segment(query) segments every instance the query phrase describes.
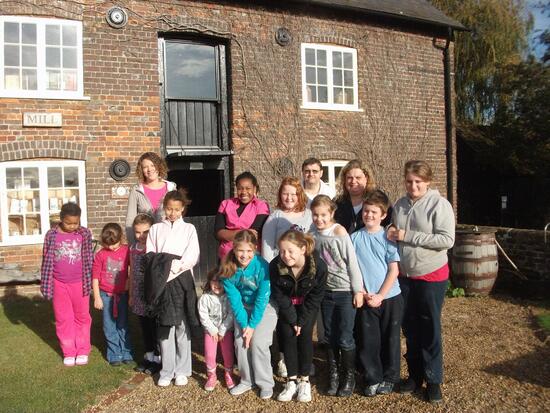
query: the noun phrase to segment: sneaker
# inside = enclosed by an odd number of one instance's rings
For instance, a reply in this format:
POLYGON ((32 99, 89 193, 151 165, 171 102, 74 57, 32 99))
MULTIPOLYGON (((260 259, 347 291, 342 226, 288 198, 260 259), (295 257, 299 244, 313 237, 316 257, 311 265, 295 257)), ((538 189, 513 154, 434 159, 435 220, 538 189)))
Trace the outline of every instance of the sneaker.
POLYGON ((76 357, 75 364, 80 366, 88 364, 89 358, 88 360, 88 355, 80 355, 76 357))
POLYGON ((206 391, 213 391, 216 386, 218 382, 215 371, 213 372, 208 372, 207 376, 207 380, 205 384, 204 389, 206 391))
POLYGON ((286 366, 285 362, 283 358, 281 358, 278 363, 277 366, 277 374, 278 376, 283 378, 287 378, 288 375, 286 366))
POLYGON ((311 393, 311 385, 309 381, 308 381, 303 380, 298 383, 297 390, 297 401, 300 402, 309 402, 312 400, 311 393))
POLYGON ((76 360, 76 358, 74 357, 64 357, 63 362, 64 365, 68 367, 70 367, 75 366, 76 360))
POLYGON ((180 375, 182 376, 177 376, 175 379, 175 385, 178 386, 184 386, 188 384, 188 377, 184 375, 180 375))
POLYGON ((286 402, 291 401, 296 394, 297 392, 297 386, 296 381, 292 380, 288 380, 290 381, 287 381, 283 390, 277 397, 277 400, 282 402, 286 402))
POLYGON ((399 385, 399 393, 404 394, 409 394, 415 392, 416 392, 421 389, 422 384, 417 382, 417 381, 410 377, 405 380, 401 381, 399 385))
POLYGON ((380 385, 379 383, 371 385, 366 385, 363 392, 365 396, 369 397, 373 397, 377 395, 377 391, 380 385))
POLYGON ((271 399, 273 395, 273 391, 272 388, 268 388, 270 389, 261 389, 260 392, 260 399, 264 400, 271 399))
POLYGON ((379 385, 376 391, 377 394, 384 395, 392 393, 394 385, 394 383, 386 381, 382 381, 379 385))
POLYGON ((440 386, 439 384, 428 383, 427 386, 426 391, 426 395, 427 399, 430 403, 434 404, 442 402, 442 395, 441 391, 440 386))
POLYGON ((134 360, 132 359, 125 359, 127 360, 123 360, 122 363, 126 365, 132 365, 134 364, 134 360))
POLYGON ((230 389, 230 394, 234 396, 238 396, 252 389, 250 388, 252 387, 242 384, 243 383, 239 383, 239 384, 230 389))
POLYGON ((118 367, 122 365, 122 361, 113 361, 108 363, 113 367, 118 367))
POLYGON ((224 373, 224 377, 225 383, 227 387, 229 390, 235 387, 235 384, 232 376, 231 371, 227 370, 224 373))
POLYGON ((159 378, 157 385, 160 387, 166 387, 170 385, 172 380, 168 378, 159 378))

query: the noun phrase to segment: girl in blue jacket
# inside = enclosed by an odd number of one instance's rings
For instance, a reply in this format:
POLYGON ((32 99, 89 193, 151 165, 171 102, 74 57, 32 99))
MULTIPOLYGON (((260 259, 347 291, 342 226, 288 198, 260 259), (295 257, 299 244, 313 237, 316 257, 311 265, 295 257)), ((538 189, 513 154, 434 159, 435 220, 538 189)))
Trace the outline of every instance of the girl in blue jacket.
POLYGON ((273 332, 277 322, 277 315, 275 310, 269 302, 270 292, 269 264, 263 258, 256 253, 257 243, 257 238, 253 231, 243 230, 236 234, 233 243, 233 248, 222 262, 221 273, 224 278, 223 284, 233 312, 235 321, 235 345, 237 358, 241 379, 240 383, 229 391, 232 395, 237 396, 246 392, 256 385, 260 388, 260 398, 265 399, 272 398, 274 382, 271 362, 270 347, 272 343, 273 332))

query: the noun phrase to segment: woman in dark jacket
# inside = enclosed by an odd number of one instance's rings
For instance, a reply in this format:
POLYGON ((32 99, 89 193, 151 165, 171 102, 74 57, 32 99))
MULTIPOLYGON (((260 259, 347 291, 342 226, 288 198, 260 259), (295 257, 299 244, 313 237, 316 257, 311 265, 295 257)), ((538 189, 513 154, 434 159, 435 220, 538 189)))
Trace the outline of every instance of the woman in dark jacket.
POLYGON ((279 328, 280 342, 284 343, 283 350, 288 372, 288 380, 283 391, 278 396, 278 401, 290 401, 297 393, 297 400, 301 402, 311 402, 311 389, 309 378, 313 355, 313 344, 312 340, 313 328, 326 285, 327 269, 326 265, 314 251, 314 241, 312 237, 296 230, 291 229, 285 232, 278 241, 279 255, 271 261, 270 266, 271 290, 272 298, 279 307, 279 328))

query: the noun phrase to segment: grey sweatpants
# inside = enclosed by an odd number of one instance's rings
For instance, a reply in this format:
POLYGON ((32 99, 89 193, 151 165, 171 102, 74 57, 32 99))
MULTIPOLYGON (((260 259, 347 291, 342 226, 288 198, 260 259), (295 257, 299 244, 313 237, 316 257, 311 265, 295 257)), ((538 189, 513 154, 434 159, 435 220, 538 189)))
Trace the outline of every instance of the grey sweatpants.
POLYGON ((244 341, 242 336, 243 330, 235 321, 235 346, 239 371, 241 379, 240 383, 247 386, 257 385, 260 389, 265 390, 272 389, 274 385, 273 372, 272 372, 270 347, 272 343, 273 333, 277 323, 277 315, 275 310, 271 304, 268 304, 261 320, 254 331, 249 349, 244 348, 244 341))
POLYGON ((191 377, 192 369, 191 341, 188 327, 184 320, 179 326, 158 326, 158 335, 161 354, 162 367, 160 374, 160 379, 171 379, 183 376, 191 377))

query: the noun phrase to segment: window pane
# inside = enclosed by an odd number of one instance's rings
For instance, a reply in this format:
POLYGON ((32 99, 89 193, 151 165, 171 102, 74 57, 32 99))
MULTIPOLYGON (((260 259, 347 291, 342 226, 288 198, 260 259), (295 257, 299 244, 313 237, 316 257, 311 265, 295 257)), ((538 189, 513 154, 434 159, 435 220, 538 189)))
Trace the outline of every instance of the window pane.
POLYGON ((48 188, 62 187, 62 168, 58 167, 51 167, 47 169, 48 181, 48 188))
POLYGON ((322 178, 321 178, 323 182, 328 183, 329 175, 329 170, 327 166, 323 166, 322 168, 323 172, 322 178))
POLYGON ((305 51, 305 61, 306 65, 315 65, 315 49, 306 48, 305 51))
POLYGON ((353 58, 352 53, 343 53, 344 57, 344 68, 351 69, 353 68, 353 58))
POLYGON ((21 88, 25 90, 37 90, 37 74, 35 69, 23 69, 22 72, 22 81, 21 88))
POLYGON ((345 103, 348 104, 354 104, 354 98, 353 89, 347 88, 345 90, 345 103))
POLYGON ((69 72, 68 70, 63 72, 63 88, 64 90, 75 91, 77 90, 77 75, 76 71, 70 70, 69 72))
POLYGON ((52 90, 60 90, 61 88, 61 76, 59 71, 47 71, 47 89, 52 90))
POLYGON ((12 90, 16 90, 20 89, 19 69, 10 69, 6 68, 4 74, 5 72, 4 83, 5 89, 12 90))
POLYGON ((306 83, 315 84, 316 82, 316 71, 314 67, 306 67, 306 83))
POLYGON ((9 45, 5 45, 4 48, 4 65, 7 66, 20 66, 19 50, 19 46, 9 45))
POLYGON ((325 66, 327 65, 326 52, 325 50, 317 50, 317 65, 320 66, 325 66))
POLYGON ((60 67, 60 49, 56 47, 47 47, 46 50, 46 65, 47 67, 58 68, 60 67))
POLYGON ((63 48, 63 67, 66 68, 71 68, 73 69, 77 67, 77 50, 74 48, 63 48))
POLYGON ((24 171, 24 188, 27 189, 31 189, 39 188, 38 168, 25 168, 24 171))
POLYGON ((307 101, 310 102, 317 102, 317 98, 316 87, 314 86, 307 86, 307 101))
POLYGON ((64 25, 62 34, 63 38, 63 45, 66 46, 76 46, 77 42, 77 34, 76 27, 74 26, 64 25))
POLYGON ((337 104, 343 104, 343 89, 341 88, 335 88, 333 89, 334 97, 334 103, 337 104))
POLYGON ((40 216, 38 215, 27 215, 26 218, 26 235, 40 235, 41 233, 40 216))
POLYGON ((333 84, 337 86, 342 86, 342 71, 339 69, 334 69, 333 72, 333 84))
POLYGON ((78 185, 78 168, 76 167, 66 167, 64 170, 64 185, 67 187, 77 187, 78 185))
POLYGON ((167 97, 176 98, 190 98, 217 99, 216 55, 215 51, 215 47, 206 45, 169 42, 166 43, 166 93, 167 97))
POLYGON ((10 216, 8 221, 9 225, 9 235, 12 236, 18 236, 22 235, 24 231, 23 220, 23 216, 19 215, 21 216, 10 216))
POLYGON ((36 24, 31 24, 25 23, 23 24, 22 25, 22 43, 25 44, 36 44, 36 24))
POLYGON ((318 102, 323 103, 328 103, 328 88, 325 86, 320 86, 322 87, 318 87, 318 102))
POLYGON ((36 47, 34 46, 22 46, 22 66, 31 67, 36 67, 37 63, 36 54, 36 47))
POLYGON ((334 167, 335 179, 338 179, 341 171, 343 167, 341 166, 336 166, 334 167))
POLYGON ((6 168, 6 188, 9 189, 21 189, 21 168, 6 168))
POLYGON ((353 86, 353 71, 345 70, 344 73, 344 85, 347 86, 353 86))
POLYGON ((9 22, 5 22, 4 25, 4 42, 7 43, 19 43, 19 23, 9 22))
POLYGON ((327 69, 323 68, 319 68, 317 71, 318 80, 318 84, 326 85, 327 83, 327 69))
POLYGON ((56 25, 46 25, 46 44, 51 45, 59 45, 60 43, 60 26, 56 25))
POLYGON ((342 67, 342 53, 340 52, 332 52, 333 63, 333 67, 340 68, 342 67))

